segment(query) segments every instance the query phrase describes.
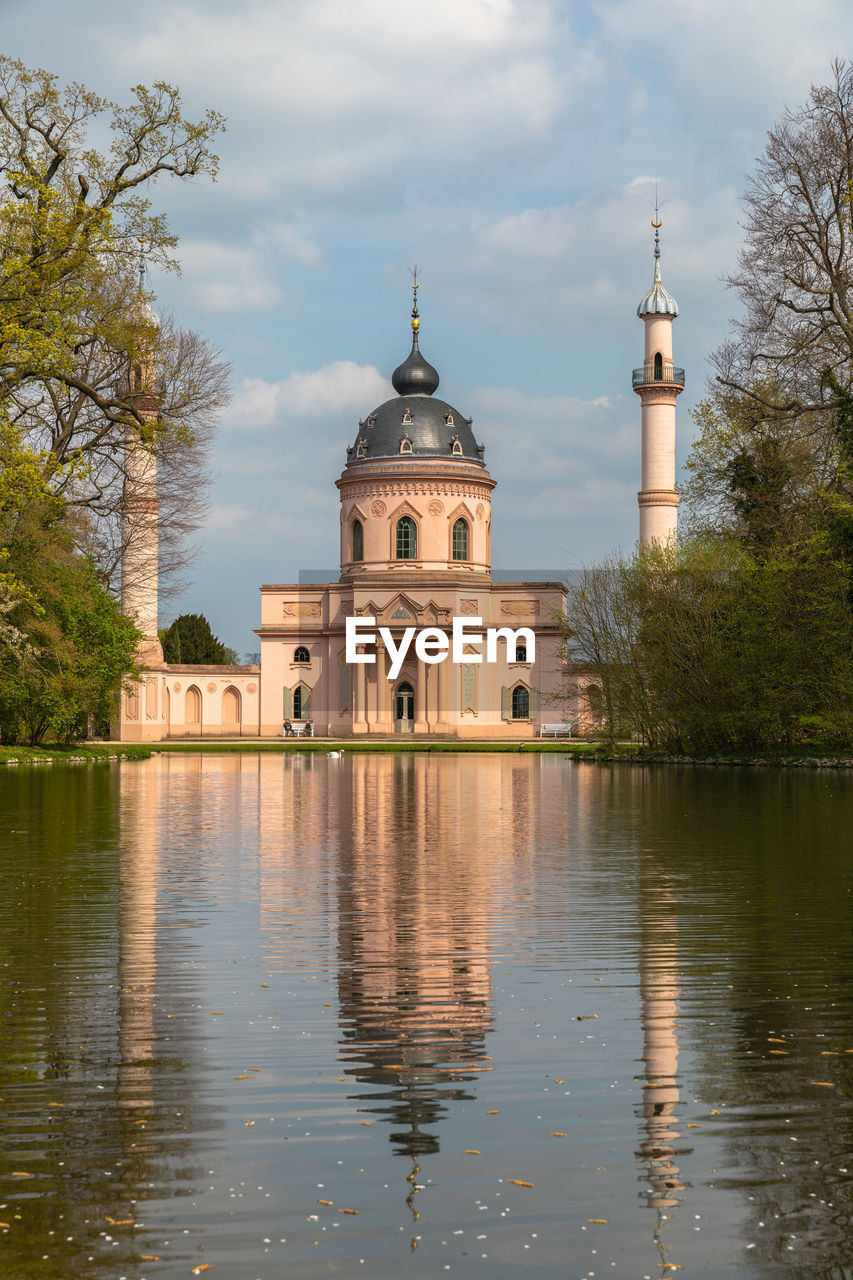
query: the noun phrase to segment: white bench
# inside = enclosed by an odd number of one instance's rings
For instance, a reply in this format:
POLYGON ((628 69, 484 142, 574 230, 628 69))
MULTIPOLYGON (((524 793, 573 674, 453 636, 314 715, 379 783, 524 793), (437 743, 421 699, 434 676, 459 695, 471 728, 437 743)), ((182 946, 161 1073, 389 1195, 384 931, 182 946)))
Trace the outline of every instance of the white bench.
POLYGON ((558 736, 563 736, 572 737, 573 725, 570 723, 551 723, 540 725, 540 738, 547 735, 558 736))

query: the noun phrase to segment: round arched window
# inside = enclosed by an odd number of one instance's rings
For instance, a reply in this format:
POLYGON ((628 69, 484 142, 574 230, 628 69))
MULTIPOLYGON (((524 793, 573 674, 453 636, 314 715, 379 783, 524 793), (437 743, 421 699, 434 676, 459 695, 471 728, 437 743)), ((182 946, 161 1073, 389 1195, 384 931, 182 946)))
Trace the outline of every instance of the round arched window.
POLYGON ((363 526, 360 520, 356 519, 353 524, 352 529, 352 560, 356 563, 364 560, 364 533, 363 526))
POLYGON ((310 663, 310 654, 306 647, 301 646, 296 648, 293 659, 294 663, 310 663))
POLYGON ((452 558, 456 561, 466 561, 469 557, 469 525, 462 517, 454 523, 452 533, 452 558))
POLYGON ((402 560, 412 560, 417 558, 417 527, 414 520, 408 516, 404 516, 398 522, 396 528, 396 558, 402 560))

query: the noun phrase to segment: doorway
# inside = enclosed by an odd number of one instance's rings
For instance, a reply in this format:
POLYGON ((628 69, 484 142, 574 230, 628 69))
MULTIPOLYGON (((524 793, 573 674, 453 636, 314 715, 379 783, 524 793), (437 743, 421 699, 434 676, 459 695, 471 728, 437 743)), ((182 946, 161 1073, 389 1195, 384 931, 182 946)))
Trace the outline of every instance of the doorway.
POLYGON ((402 733, 412 733, 414 729, 414 691, 412 685, 407 682, 403 682, 397 688, 395 695, 395 732, 402 733))

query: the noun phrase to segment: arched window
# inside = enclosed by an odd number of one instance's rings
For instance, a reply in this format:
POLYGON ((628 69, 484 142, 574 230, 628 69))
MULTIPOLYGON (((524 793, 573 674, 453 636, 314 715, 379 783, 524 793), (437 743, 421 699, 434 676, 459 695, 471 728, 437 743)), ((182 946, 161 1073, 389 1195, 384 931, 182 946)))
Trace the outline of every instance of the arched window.
POLYGON ((200 728, 202 716, 202 700, 200 690, 195 686, 191 686, 186 690, 185 697, 185 723, 188 729, 191 726, 196 729, 200 728))
POLYGON ((413 518, 404 515, 398 522, 396 528, 396 558, 400 560, 412 560, 417 558, 417 528, 413 518))
POLYGON ((515 662, 527 662, 527 649, 525 645, 517 644, 515 650, 515 662))
POLYGON ((353 524, 352 529, 352 560, 358 562, 363 561, 364 557, 364 533, 363 526, 360 520, 356 519, 353 524))
POLYGON ((654 381, 663 381, 663 360, 660 352, 656 352, 654 358, 654 381))
POLYGON ((451 452, 455 455, 462 455, 463 451, 462 445, 460 440, 457 438, 453 440, 451 452))
POLYGON ((519 685, 514 688, 512 692, 512 719, 529 719, 529 691, 523 686, 519 685))
POLYGON ((293 659, 293 663, 310 663, 310 655, 308 649, 303 646, 298 646, 294 652, 293 659))
POLYGON ((452 558, 456 561, 466 561, 469 557, 469 524, 462 518, 458 518, 453 526, 452 535, 452 558))
POLYGON ((404 436, 401 441, 400 446, 400 453, 413 453, 412 441, 408 436, 404 436))

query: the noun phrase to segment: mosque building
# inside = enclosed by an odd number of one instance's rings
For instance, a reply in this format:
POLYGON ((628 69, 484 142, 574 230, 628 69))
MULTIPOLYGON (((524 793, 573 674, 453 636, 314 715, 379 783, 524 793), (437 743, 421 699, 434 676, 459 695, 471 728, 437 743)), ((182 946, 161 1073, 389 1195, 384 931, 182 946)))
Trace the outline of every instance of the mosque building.
MULTIPOLYGON (((339 737, 400 734, 484 739, 533 738, 548 724, 576 725, 583 714, 583 674, 564 663, 559 618, 566 611, 564 582, 496 582, 491 571, 492 479, 469 417, 436 396, 440 375, 422 354, 415 279, 411 351, 391 377, 396 395, 361 419, 337 484, 340 504, 340 575, 335 583, 261 586, 260 667, 165 665, 157 636, 157 534, 156 457, 133 428, 128 431, 124 511, 130 530, 122 573, 122 609, 136 618, 144 637, 140 645, 141 680, 125 687, 114 735, 127 742, 189 736, 281 736, 283 722, 312 723, 314 735, 339 737), (447 636, 467 623, 457 650, 439 660, 435 629, 447 636), (414 649, 424 628, 431 628, 433 648, 414 649), (496 638, 491 649, 481 640, 490 629, 496 638)), ((641 542, 675 539, 678 496, 675 486, 675 407, 685 376, 673 363, 671 328, 679 308, 661 283, 658 221, 656 225, 654 282, 637 310, 645 328, 645 357, 631 380, 642 404, 642 488, 638 495, 641 542)), ((157 398, 141 385, 152 371, 136 374, 141 412, 156 415, 157 398)))

